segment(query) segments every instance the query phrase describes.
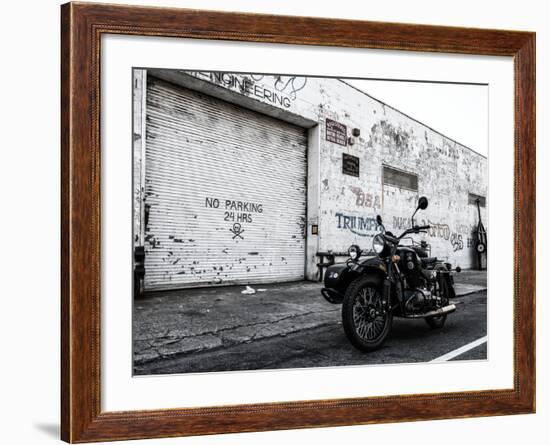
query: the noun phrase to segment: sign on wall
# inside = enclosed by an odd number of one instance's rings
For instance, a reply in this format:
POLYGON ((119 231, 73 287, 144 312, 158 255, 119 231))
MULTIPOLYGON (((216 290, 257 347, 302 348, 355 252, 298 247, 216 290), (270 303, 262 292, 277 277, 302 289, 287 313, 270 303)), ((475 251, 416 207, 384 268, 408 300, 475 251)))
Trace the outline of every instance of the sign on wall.
POLYGON ((343 146, 347 146, 347 128, 345 125, 333 120, 326 118, 326 140, 343 146))
POLYGON ((287 108, 291 107, 291 101, 296 98, 296 93, 305 87, 308 78, 293 76, 285 76, 284 81, 282 76, 267 76, 254 74, 246 75, 224 72, 183 71, 189 75, 219 85, 242 94, 262 100, 287 108), (273 87, 269 87, 264 83, 273 78, 273 87))
POLYGON ((342 155, 342 170, 343 174, 352 176, 359 177, 360 161, 358 157, 344 153, 342 155))

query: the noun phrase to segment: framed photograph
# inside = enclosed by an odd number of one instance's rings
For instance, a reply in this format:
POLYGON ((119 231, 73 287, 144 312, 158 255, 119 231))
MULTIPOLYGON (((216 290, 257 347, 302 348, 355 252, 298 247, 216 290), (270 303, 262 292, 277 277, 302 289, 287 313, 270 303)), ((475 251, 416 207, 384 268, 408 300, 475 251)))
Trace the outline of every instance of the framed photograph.
POLYGON ((62 6, 62 179, 62 377, 62 439, 70 443, 529 413, 535 412, 535 34, 526 32, 111 5, 68 3, 62 6))

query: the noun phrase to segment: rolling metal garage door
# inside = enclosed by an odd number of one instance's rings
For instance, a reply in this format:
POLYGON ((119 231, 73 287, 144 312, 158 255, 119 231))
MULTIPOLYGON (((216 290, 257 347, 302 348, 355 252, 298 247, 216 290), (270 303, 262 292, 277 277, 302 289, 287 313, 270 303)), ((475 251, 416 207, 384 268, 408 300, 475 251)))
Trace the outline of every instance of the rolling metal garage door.
POLYGON ((306 186, 306 155, 307 137, 304 129, 191 90, 151 78, 147 88, 147 120, 145 196, 146 219, 145 236, 145 290, 197 286, 278 282, 304 279, 305 259, 306 186))

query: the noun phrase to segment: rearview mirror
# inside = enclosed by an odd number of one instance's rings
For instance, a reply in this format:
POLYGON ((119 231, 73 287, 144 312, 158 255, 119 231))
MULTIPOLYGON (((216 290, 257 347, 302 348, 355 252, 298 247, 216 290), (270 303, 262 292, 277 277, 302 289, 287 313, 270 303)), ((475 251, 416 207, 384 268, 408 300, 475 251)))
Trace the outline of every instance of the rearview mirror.
POLYGON ((418 205, 418 209, 425 210, 428 206, 428 199, 424 196, 423 196, 419 198, 418 205))

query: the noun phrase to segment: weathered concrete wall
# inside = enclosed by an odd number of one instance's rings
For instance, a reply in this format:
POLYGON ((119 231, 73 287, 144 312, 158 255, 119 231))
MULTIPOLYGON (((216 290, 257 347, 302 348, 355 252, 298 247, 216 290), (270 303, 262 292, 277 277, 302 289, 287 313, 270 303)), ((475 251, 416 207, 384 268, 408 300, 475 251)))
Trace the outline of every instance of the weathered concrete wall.
MULTIPOLYGON (((417 224, 430 224, 434 227, 427 234, 415 236, 416 240, 426 239, 432 248, 432 254, 462 267, 470 267, 474 265, 473 239, 472 232, 478 221, 476 205, 468 205, 468 194, 473 193, 486 197, 487 185, 487 165, 486 158, 447 138, 403 114, 341 83, 337 85, 340 94, 323 98, 335 108, 342 107, 337 112, 324 114, 344 124, 353 125, 346 119, 347 115, 361 116, 360 129, 362 135, 353 146, 343 149, 360 158, 360 178, 341 174, 341 147, 324 140, 321 149, 321 221, 319 249, 339 251, 354 243, 370 248, 371 236, 379 230, 375 222, 376 213, 382 215, 386 229, 398 234, 410 226, 410 217, 415 209, 418 198, 423 195, 429 198, 429 209, 416 213, 417 224), (418 176, 418 192, 383 184, 383 164, 418 176), (355 100, 346 97, 342 90, 347 87, 349 96, 355 96, 355 100), (357 94, 362 99, 358 104, 357 94)), ((482 218, 487 228, 486 212, 482 207, 482 218)), ((324 124, 324 119, 320 117, 320 125, 324 124)))
POLYGON ((145 100, 147 71, 143 69, 134 69, 132 74, 133 88, 133 119, 132 123, 133 131, 133 192, 133 235, 134 245, 138 246, 143 245, 143 238, 144 228, 142 223, 143 219, 144 207, 143 203, 144 197, 144 181, 145 159, 145 119, 146 107, 145 100))
MULTIPOLYGON (((430 202, 428 209, 417 214, 416 219, 419 224, 428 223, 435 226, 427 235, 414 236, 418 240, 425 239, 432 245, 432 254, 462 267, 473 267, 472 231, 478 222, 476 205, 468 205, 468 192, 487 197, 487 165, 486 158, 447 138, 426 126, 382 103, 342 81, 334 79, 174 71, 160 70, 149 70, 149 74, 173 82, 310 129, 308 145, 308 219, 306 277, 316 280, 317 272, 315 253, 321 251, 343 252, 353 243, 370 250, 373 235, 379 231, 375 221, 376 214, 381 214, 387 229, 398 234, 410 224, 410 218, 419 196, 426 195, 430 202), (383 165, 418 175, 418 192, 383 184, 383 165), (327 140, 326 127, 327 118, 347 126, 346 137, 351 137, 353 144, 342 145, 327 140), (358 177, 342 174, 342 156, 343 152, 356 156, 360 161, 358 177), (352 129, 359 129, 360 136, 352 137, 352 129), (318 226, 318 234, 312 234, 313 226, 318 226)), ((486 211, 482 207, 482 218, 487 228, 486 211)))

